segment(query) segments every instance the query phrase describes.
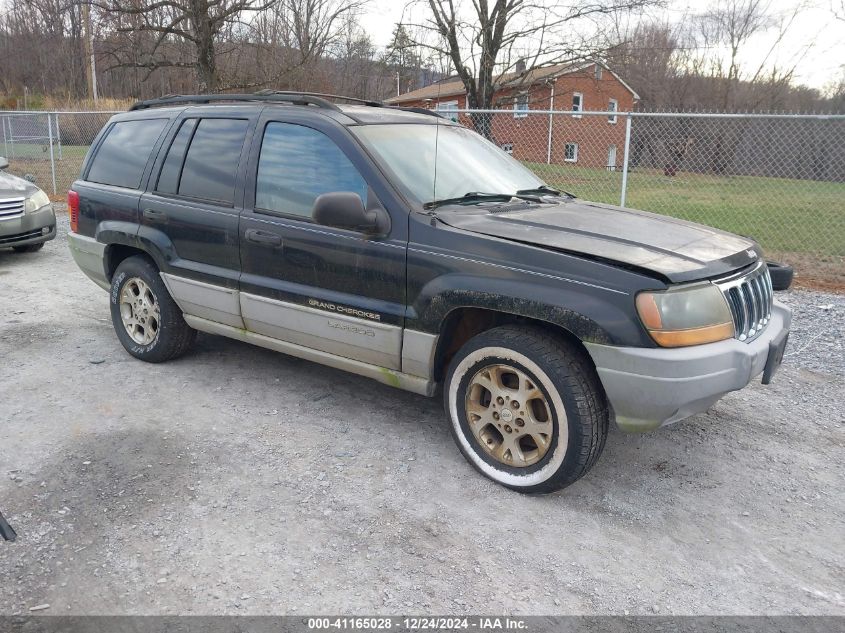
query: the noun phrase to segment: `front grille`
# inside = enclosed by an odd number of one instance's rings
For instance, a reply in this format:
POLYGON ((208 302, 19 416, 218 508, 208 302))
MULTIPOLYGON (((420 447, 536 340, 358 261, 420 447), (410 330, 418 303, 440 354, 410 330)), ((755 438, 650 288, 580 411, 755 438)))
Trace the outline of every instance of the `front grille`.
POLYGON ((741 341, 750 341, 759 336, 768 324, 771 318, 773 299, 773 291, 768 266, 762 260, 754 269, 715 283, 723 292, 731 311, 735 329, 735 338, 741 341))
POLYGON ((9 219, 19 217, 24 213, 24 204, 25 198, 21 197, 19 198, 0 198, 0 220, 9 219))

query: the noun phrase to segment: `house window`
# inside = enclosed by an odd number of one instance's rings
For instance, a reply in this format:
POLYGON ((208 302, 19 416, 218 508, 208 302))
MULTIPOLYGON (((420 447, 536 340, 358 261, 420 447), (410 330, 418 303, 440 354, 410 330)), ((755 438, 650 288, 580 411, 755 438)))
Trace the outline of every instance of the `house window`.
POLYGON ((578 143, 566 143, 565 148, 565 152, 564 157, 565 161, 570 162, 577 162, 578 154, 578 143))
MULTIPOLYGON (((608 110, 609 111, 614 113, 618 111, 618 101, 615 99, 609 99, 608 110)), ((617 121, 617 114, 613 114, 608 116, 608 122, 614 125, 617 121)))
MULTIPOLYGON (((583 109, 583 95, 577 92, 573 94, 572 101, 572 106, 571 110, 574 112, 581 112, 583 109)), ((573 116, 580 118, 581 114, 577 114, 573 116)))
POLYGON ((513 143, 506 143, 502 144, 501 149, 507 154, 512 155, 513 153, 513 143))
POLYGON ((594 68, 595 68, 595 79, 597 80, 601 80, 602 78, 602 67, 598 64, 596 64, 594 68))
POLYGON ((435 107, 436 111, 441 112, 453 121, 457 121, 458 117, 457 111, 459 107, 458 99, 450 101, 438 102, 435 107))
POLYGON ((524 93, 517 96, 514 103, 514 118, 523 118, 527 116, 527 112, 529 109, 529 97, 527 93, 524 93))

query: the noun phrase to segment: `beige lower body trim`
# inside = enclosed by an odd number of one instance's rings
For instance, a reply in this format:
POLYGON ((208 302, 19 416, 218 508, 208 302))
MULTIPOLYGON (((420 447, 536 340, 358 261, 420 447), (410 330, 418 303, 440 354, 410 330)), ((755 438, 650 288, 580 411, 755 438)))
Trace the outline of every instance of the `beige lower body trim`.
POLYGON ((433 395, 435 386, 433 381, 401 372, 351 359, 338 356, 323 351, 284 341, 185 313, 184 317, 187 324, 197 330, 212 334, 225 336, 269 349, 373 379, 384 384, 427 396, 433 395))
POLYGON ((105 245, 92 238, 69 232, 67 238, 70 251, 74 260, 83 273, 104 290, 110 290, 110 281, 105 277, 104 259, 105 245))
POLYGON ((239 301, 239 291, 166 273, 160 274, 172 297, 184 314, 214 321, 237 328, 244 328, 239 301))
POLYGON ((245 328, 252 332, 306 347, 318 349, 333 355, 356 359, 366 363, 395 370, 400 370, 400 353, 402 346, 402 327, 323 311, 308 307, 241 292, 240 303, 245 328))

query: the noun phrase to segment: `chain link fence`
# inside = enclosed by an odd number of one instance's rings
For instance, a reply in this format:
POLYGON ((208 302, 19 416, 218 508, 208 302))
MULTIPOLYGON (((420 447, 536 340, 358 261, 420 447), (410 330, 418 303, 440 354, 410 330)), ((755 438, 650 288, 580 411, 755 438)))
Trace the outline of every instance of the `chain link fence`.
MULTIPOLYGON (((822 286, 845 288, 845 115, 684 114, 515 110, 452 110, 448 115, 481 133, 538 174, 548 184, 588 199, 690 220, 756 238, 771 257, 795 265, 800 279, 822 286)), ((114 112, 0 112, 1 152, 10 161, 10 172, 29 178, 60 200, 78 174, 89 145, 114 112)))

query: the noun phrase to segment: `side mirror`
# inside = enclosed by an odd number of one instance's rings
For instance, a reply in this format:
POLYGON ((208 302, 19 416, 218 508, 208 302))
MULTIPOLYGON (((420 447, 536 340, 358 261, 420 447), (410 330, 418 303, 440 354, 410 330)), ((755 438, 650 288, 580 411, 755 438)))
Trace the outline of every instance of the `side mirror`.
POLYGON ((0 171, 9 167, 9 163, 7 159, 4 157, 0 156, 0 171))
MULTIPOLYGON (((322 194, 316 198, 312 210, 312 220, 321 225, 361 232, 372 235, 384 235, 388 233, 390 224, 389 217, 385 210, 377 203, 370 209, 366 209, 360 195, 352 192, 341 191, 322 194)), ((375 196, 371 193, 368 197, 374 200, 375 196)))

